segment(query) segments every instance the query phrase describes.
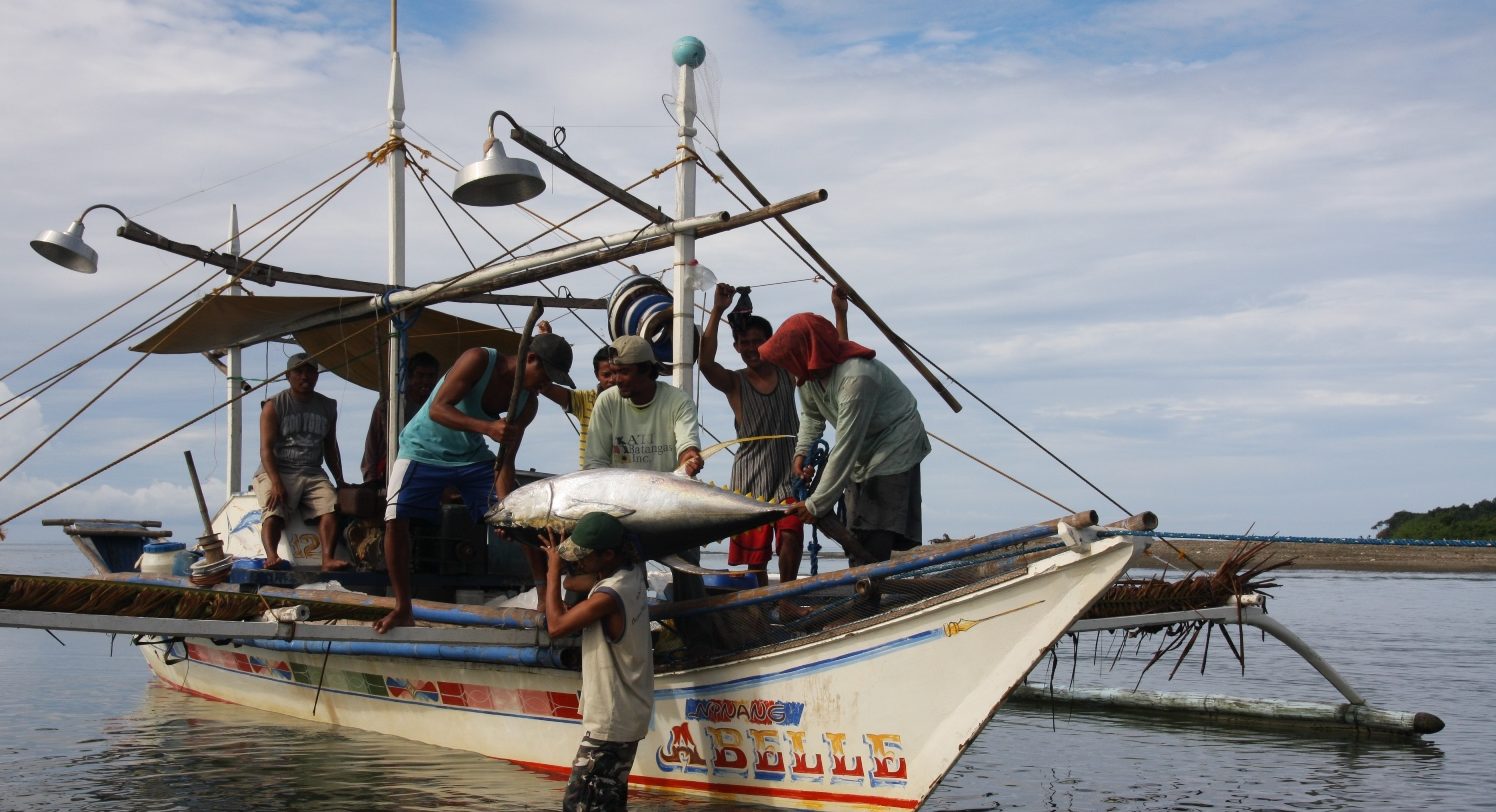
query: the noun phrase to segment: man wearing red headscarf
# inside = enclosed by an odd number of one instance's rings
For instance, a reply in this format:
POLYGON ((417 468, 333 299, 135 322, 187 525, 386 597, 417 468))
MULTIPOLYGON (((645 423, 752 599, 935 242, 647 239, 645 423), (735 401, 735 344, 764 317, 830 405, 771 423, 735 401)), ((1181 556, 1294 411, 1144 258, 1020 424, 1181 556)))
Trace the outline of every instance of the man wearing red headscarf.
POLYGON ((759 349, 760 357, 786 370, 795 381, 801 404, 800 425, 793 464, 795 475, 803 475, 805 456, 830 424, 836 431, 836 442, 823 469, 817 491, 793 509, 803 520, 811 522, 830 511, 844 491, 847 497, 848 527, 875 562, 888 559, 893 551, 919 546, 922 534, 919 464, 931 450, 914 396, 887 366, 874 358, 875 351, 840 337, 836 326, 819 315, 803 313, 789 317, 759 349))

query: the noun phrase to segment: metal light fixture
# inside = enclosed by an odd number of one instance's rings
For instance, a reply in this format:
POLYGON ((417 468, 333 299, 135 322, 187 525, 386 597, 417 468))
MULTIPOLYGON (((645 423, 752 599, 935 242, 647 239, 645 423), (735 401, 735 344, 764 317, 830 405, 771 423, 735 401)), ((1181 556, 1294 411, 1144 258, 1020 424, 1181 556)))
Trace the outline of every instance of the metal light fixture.
POLYGON ((87 208, 63 231, 45 230, 30 242, 31 247, 42 256, 52 262, 74 271, 91 274, 97 272, 97 252, 83 241, 83 218, 93 209, 104 208, 114 211, 129 223, 129 218, 119 209, 109 204, 97 204, 87 208))
POLYGON ((457 175, 452 196, 455 201, 464 205, 489 207, 520 203, 538 196, 546 187, 535 162, 520 158, 511 158, 506 155, 501 143, 494 135, 493 125, 497 117, 502 115, 518 128, 517 123, 503 111, 495 111, 490 117, 488 125, 489 138, 484 143, 485 158, 464 167, 457 175))

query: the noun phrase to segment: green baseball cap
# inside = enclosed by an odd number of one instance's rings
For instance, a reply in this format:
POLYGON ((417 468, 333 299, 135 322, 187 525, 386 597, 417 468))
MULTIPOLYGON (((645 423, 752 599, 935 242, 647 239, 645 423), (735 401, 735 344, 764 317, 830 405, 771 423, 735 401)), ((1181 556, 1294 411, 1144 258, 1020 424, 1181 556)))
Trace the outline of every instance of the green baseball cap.
POLYGON ((591 552, 621 547, 624 542, 624 529, 621 523, 611 515, 600 512, 592 512, 581 517, 569 537, 561 543, 558 549, 559 556, 568 561, 579 561, 591 552))

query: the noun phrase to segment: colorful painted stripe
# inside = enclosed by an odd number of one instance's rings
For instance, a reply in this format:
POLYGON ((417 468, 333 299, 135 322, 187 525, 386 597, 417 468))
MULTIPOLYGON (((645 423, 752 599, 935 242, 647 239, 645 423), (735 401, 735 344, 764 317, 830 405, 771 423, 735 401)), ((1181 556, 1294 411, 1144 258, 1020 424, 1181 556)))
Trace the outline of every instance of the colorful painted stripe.
POLYGON ((345 670, 329 669, 324 677, 321 668, 292 660, 187 643, 187 655, 192 661, 242 674, 315 688, 319 685, 325 690, 404 702, 577 722, 581 720, 579 698, 575 692, 496 688, 472 683, 412 679, 391 675, 345 670))

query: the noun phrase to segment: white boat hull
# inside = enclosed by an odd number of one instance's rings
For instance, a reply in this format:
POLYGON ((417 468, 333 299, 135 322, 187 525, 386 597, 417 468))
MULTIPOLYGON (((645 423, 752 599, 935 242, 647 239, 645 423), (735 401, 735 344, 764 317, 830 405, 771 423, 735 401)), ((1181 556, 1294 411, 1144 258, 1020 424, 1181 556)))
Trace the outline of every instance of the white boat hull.
MULTIPOLYGON (((1133 549, 1127 541, 1096 542, 1089 553, 1069 550, 1035 566, 1029 573, 826 640, 729 663, 657 675, 654 720, 633 767, 633 784, 789 808, 916 808, 1047 648, 1125 569, 1133 549)), ((166 683, 195 694, 309 720, 338 724, 479 753, 551 773, 566 774, 582 732, 579 715, 580 673, 532 667, 476 664, 445 660, 337 655, 322 657, 191 639, 185 644, 143 646, 149 667, 166 683)))

